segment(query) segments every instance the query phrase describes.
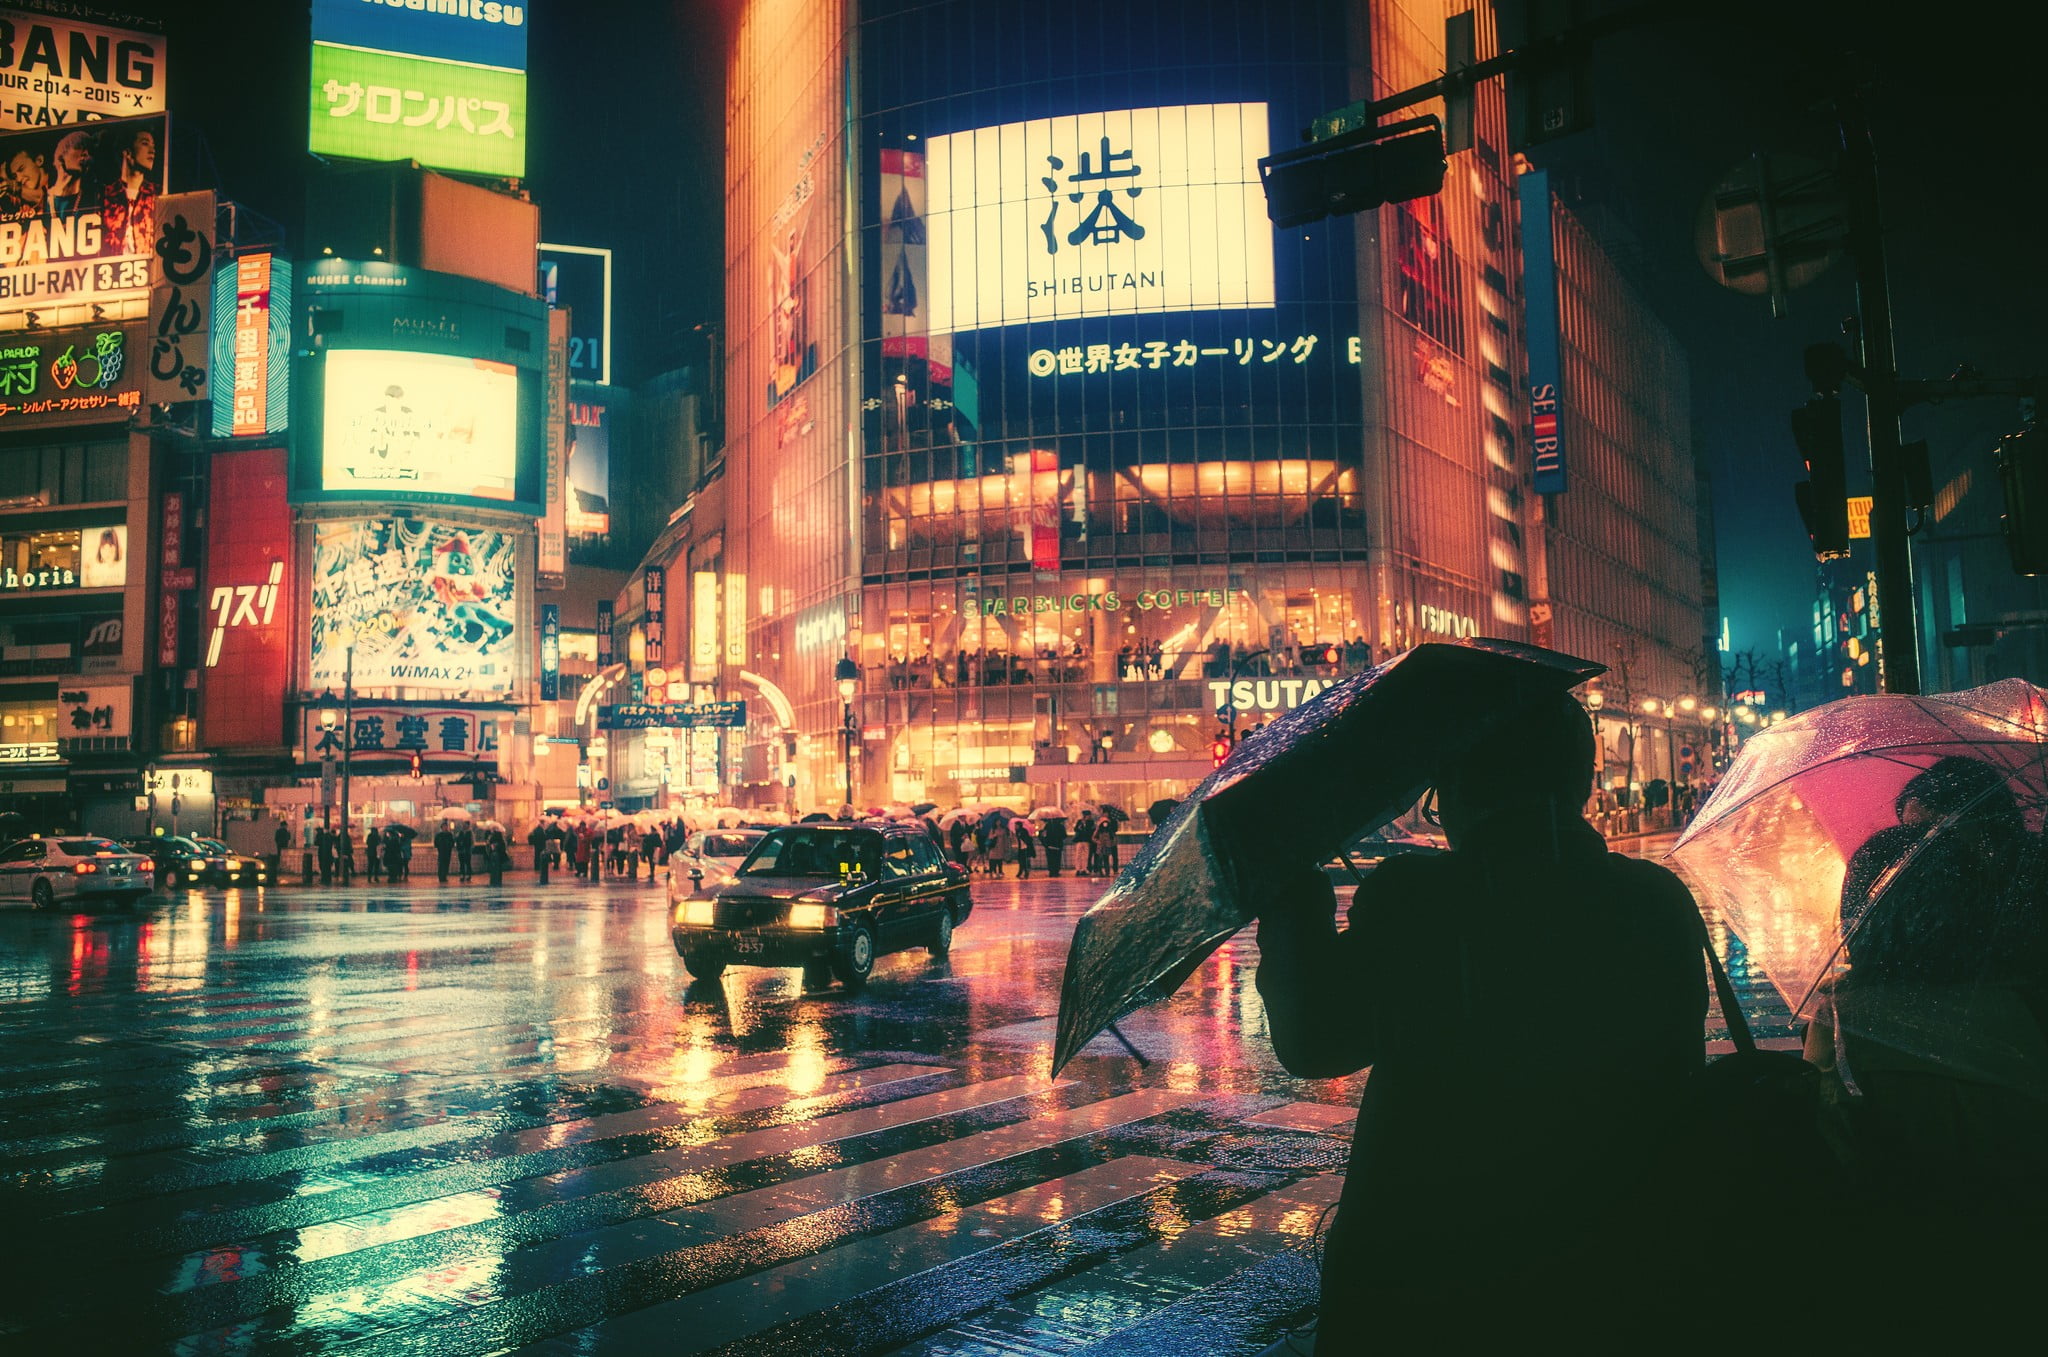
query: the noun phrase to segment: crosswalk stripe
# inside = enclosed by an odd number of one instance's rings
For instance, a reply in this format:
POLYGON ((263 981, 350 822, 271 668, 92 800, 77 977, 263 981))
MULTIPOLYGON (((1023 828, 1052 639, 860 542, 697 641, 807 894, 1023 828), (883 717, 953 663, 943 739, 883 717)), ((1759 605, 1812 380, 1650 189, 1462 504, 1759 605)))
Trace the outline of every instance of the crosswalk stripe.
POLYGON ((731 1344, 778 1323, 840 1304, 880 1285, 996 1247, 1061 1219, 1084 1214, 1202 1172, 1201 1166, 1182 1161, 1134 1155, 1105 1162, 965 1209, 840 1246, 673 1300, 607 1320, 577 1338, 594 1338, 616 1351, 704 1351, 731 1344))
POLYGON ((1245 1118, 1247 1124, 1299 1131, 1332 1134, 1349 1134, 1358 1114, 1356 1106, 1344 1107, 1330 1104, 1297 1102, 1283 1105, 1245 1118))

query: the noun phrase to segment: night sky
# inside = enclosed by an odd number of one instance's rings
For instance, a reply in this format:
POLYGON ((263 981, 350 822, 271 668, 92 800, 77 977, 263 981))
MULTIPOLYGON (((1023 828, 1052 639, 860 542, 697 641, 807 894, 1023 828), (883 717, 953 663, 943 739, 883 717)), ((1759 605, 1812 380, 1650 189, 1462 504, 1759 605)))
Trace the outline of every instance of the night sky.
MULTIPOLYGON (((1709 19, 1679 19, 1605 40, 1596 51, 1597 128, 1536 153, 1607 237, 1691 355, 1696 431, 1714 482, 1723 601, 1737 648, 1772 645, 1776 629, 1806 627, 1815 571, 1789 490, 1801 473, 1785 418, 1807 395, 1799 354, 1806 344, 1835 338, 1855 302, 1846 264, 1792 296, 1792 314, 1774 322, 1765 302, 1716 287, 1694 257, 1694 217, 1719 175, 1758 148, 1826 155, 1832 130, 1818 91, 1851 47, 1874 86, 1901 371, 1940 378, 1967 361, 1989 377, 2048 372, 2048 281, 2037 211, 2047 159, 2034 70, 2048 27, 2037 6, 1913 6, 1839 2, 1746 5, 1730 0, 1709 19)), ((536 0, 530 44, 530 180, 548 239, 617 249, 615 376, 625 383, 703 357, 696 324, 716 321, 722 304, 722 32, 738 0, 591 6, 536 0)), ((238 6, 230 27, 217 3, 135 0, 132 8, 162 11, 171 35, 172 174, 178 187, 212 186, 275 219, 297 239, 305 122, 308 18, 293 4, 238 6)), ((1980 466, 2018 416, 2011 403, 1986 401, 1909 414, 1906 435, 1933 441, 1937 485, 1968 459, 1980 466)))

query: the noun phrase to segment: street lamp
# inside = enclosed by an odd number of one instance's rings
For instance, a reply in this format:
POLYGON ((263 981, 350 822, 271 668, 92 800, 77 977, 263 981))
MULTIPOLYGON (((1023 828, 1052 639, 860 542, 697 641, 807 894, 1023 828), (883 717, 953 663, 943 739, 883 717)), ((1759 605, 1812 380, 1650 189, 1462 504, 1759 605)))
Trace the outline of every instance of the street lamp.
POLYGON ((860 683, 860 670, 850 656, 843 656, 835 663, 833 676, 842 702, 842 736, 845 798, 844 803, 848 808, 853 805, 852 786, 852 754, 855 726, 852 702, 860 683))
POLYGON ((342 718, 341 712, 333 705, 334 696, 329 689, 322 696, 322 704, 318 713, 318 721, 323 734, 321 745, 322 763, 322 824, 325 829, 332 829, 332 789, 334 781, 334 737, 342 718))

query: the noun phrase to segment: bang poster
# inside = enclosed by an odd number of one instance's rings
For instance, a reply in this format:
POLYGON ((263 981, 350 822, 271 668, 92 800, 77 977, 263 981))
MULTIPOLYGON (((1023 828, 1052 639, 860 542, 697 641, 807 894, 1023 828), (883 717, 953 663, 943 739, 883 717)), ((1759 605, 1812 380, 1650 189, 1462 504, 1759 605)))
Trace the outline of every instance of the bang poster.
POLYGON ((517 667, 515 541, 510 535, 406 517, 388 517, 323 524, 316 532, 313 563, 310 687, 341 689, 353 641, 353 683, 357 689, 390 687, 496 696, 511 692, 517 667))

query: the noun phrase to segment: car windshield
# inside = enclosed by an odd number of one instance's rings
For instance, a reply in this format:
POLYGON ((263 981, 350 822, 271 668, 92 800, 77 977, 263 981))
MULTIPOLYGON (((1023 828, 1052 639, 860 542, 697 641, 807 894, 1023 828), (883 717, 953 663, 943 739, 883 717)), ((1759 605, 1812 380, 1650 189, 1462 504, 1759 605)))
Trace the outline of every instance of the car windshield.
POLYGON ((111 841, 100 839, 67 839, 58 842, 59 848, 67 854, 75 856, 89 856, 107 854, 125 854, 126 850, 111 841))
POLYGON ((810 828, 795 828, 766 835, 737 873, 742 876, 805 877, 836 878, 855 868, 873 876, 878 856, 878 842, 874 835, 810 828))
POLYGON ((229 851, 224 842, 214 839, 201 838, 194 841, 207 851, 217 853, 224 853, 229 851))
POLYGON ((725 834, 712 834, 704 836, 702 852, 705 856, 724 858, 740 858, 745 856, 763 836, 757 835, 725 834))

